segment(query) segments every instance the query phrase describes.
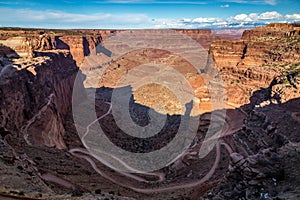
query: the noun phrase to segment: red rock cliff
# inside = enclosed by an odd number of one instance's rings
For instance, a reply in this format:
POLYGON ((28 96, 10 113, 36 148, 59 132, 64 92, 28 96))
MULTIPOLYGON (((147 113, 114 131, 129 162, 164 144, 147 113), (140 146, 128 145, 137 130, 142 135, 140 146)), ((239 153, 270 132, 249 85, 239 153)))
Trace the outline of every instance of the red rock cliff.
MULTIPOLYGON (((242 38, 238 40, 219 40, 213 42, 210 48, 210 53, 218 68, 223 75, 228 94, 229 101, 240 105, 248 102, 253 91, 262 87, 264 88, 268 87, 274 78, 280 76, 285 73, 289 73, 290 68, 299 64, 300 62, 300 36, 297 32, 298 26, 291 24, 270 24, 269 26, 256 28, 252 30, 245 31, 242 38)), ((286 89, 286 94, 296 94, 284 99, 287 100, 295 96, 299 95, 299 92, 286 89)))
POLYGON ((65 116, 71 107, 72 90, 74 81, 78 71, 75 63, 68 51, 52 51, 50 52, 42 52, 39 57, 31 60, 24 60, 17 64, 16 61, 12 64, 7 63, 1 70, 0 79, 0 127, 4 127, 12 132, 21 133, 28 142, 34 145, 54 147, 62 149, 66 147, 63 138, 65 133, 65 129, 63 124, 65 116))
POLYGON ((91 50, 101 43, 102 39, 101 33, 88 32, 70 31, 64 31, 54 32, 49 30, 45 31, 40 30, 28 31, 0 30, 0 43, 13 49, 22 57, 34 57, 34 51, 44 51, 58 49, 70 50, 71 54, 79 67, 83 61, 85 56, 88 56, 91 50))

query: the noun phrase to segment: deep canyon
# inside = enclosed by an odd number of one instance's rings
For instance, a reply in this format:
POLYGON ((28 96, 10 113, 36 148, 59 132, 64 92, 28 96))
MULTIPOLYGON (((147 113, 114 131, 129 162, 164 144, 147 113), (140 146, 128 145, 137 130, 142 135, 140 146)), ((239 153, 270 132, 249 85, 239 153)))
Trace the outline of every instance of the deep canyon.
POLYGON ((276 24, 245 30, 241 36, 216 33, 210 30, 138 30, 134 31, 114 30, 57 30, 4 28, 0 29, 0 169, 1 176, 0 189, 0 198, 7 199, 209 199, 258 199, 263 196, 270 199, 299 199, 300 147, 299 133, 300 127, 300 26, 296 24, 276 24), (110 142, 132 154, 154 152, 171 142, 182 129, 185 134, 194 131, 193 137, 186 137, 190 143, 181 155, 174 159, 163 157, 167 164, 157 169, 144 172, 130 172, 114 169, 100 159, 95 157, 94 146, 101 144, 93 124, 99 124, 110 142), (140 138, 127 134, 125 130, 131 126, 124 122, 122 129, 114 113, 123 112, 124 106, 114 104, 114 91, 118 91, 120 100, 129 94, 127 103, 129 120, 141 127, 146 127, 156 119, 166 119, 156 134, 148 138, 140 138), (95 117, 80 109, 76 116, 74 105, 92 106, 95 117), (200 56, 202 60, 198 67, 184 55, 200 56), (170 90, 171 86, 184 93, 177 94, 170 90), (125 51, 129 44, 137 45, 130 51, 125 51), (186 92, 183 84, 182 78, 191 91, 186 92), (207 139, 210 130, 217 138, 211 137, 207 139), (209 150, 201 156, 203 146, 209 150), (117 39, 125 36, 125 40, 119 43, 117 39), (130 77, 126 79, 120 85, 121 77, 130 77), (180 128, 185 123, 192 128, 180 128), (86 135, 90 132, 92 136, 87 136, 88 141, 84 142, 86 135), (196 45, 191 48, 186 44, 190 43, 196 45), (161 78, 147 80, 152 76, 161 78), (180 46, 175 43, 182 39, 180 46), (86 145, 90 145, 91 149, 86 150, 86 145), (174 74, 180 74, 178 80, 174 74), (139 83, 143 79, 148 81, 139 83))

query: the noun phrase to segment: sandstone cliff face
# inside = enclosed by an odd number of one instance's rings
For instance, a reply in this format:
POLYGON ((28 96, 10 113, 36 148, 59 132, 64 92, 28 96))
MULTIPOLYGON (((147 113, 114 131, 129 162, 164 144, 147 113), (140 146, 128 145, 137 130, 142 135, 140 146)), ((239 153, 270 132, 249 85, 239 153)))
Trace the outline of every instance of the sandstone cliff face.
MULTIPOLYGON (((44 51, 48 50, 59 49, 70 50, 71 54, 76 62, 78 66, 81 66, 85 57, 89 55, 92 50, 103 41, 114 35, 119 34, 125 30, 75 30, 69 31, 59 30, 55 31, 47 30, 17 30, 8 30, 0 30, 0 43, 13 49, 17 52, 19 56, 24 57, 34 57, 34 51, 44 51)), ((213 40, 220 37, 215 35, 209 30, 191 30, 177 29, 175 30, 190 37, 201 44, 203 48, 208 49, 213 40)), ((158 33, 163 31, 161 30, 157 30, 158 33)))
MULTIPOLYGON (((296 116, 300 107, 300 98, 288 101, 282 104, 274 104, 259 108, 249 110, 248 115, 244 122, 243 128, 234 134, 232 137, 235 148, 234 152, 230 154, 230 164, 225 174, 220 186, 211 191, 209 199, 259 199, 265 195, 270 199, 295 199, 299 196, 298 181, 295 177, 299 175, 299 158, 300 146, 298 134, 299 134, 300 120, 296 116), (287 190, 287 184, 290 189, 287 190)), ((255 92, 263 96, 264 90, 260 90, 255 92)))
POLYGON ((102 40, 101 36, 63 36, 59 37, 56 37, 56 49, 66 49, 70 50, 71 53, 78 66, 80 66, 84 59, 86 55, 87 57, 94 48, 99 44, 100 44, 102 40))
POLYGON ((299 35, 299 31, 300 29, 299 25, 283 23, 272 23, 264 27, 258 27, 251 30, 248 30, 244 31, 243 36, 243 38, 249 38, 267 36, 279 37, 288 36, 295 36, 299 35))
MULTIPOLYGON (((195 96, 194 101, 198 101, 209 96, 209 92, 204 83, 203 77, 200 74, 189 62, 177 55, 175 55, 170 52, 164 50, 150 49, 145 50, 139 50, 130 52, 120 58, 115 60, 110 66, 105 69, 105 71, 101 77, 97 79, 99 81, 97 87, 99 88, 103 87, 112 88, 118 87, 118 82, 129 73, 132 81, 130 85, 133 91, 133 95, 136 102, 152 108, 161 113, 175 114, 179 114, 183 112, 183 109, 180 100, 187 100, 183 97, 180 97, 178 91, 180 91, 180 83, 172 88, 175 91, 171 91, 166 85, 170 85, 178 82, 178 78, 173 74, 175 70, 187 81, 190 87, 191 91, 195 92, 195 96), (144 70, 143 73, 139 73, 139 70, 134 70, 134 69, 151 62, 154 63, 148 70, 144 70), (144 85, 138 85, 138 80, 143 80, 143 79, 147 80, 144 85), (163 80, 165 85, 154 84, 158 81, 156 80, 163 80), (167 76, 168 78, 164 81, 167 76), (175 89, 177 89, 177 94, 175 89)), ((189 88, 186 89, 188 92, 189 88)))
POLYGON ((99 32, 98 34, 75 32, 61 32, 55 33, 50 31, 46 32, 43 31, 23 32, 22 31, 18 33, 14 31, 9 31, 5 34, 0 31, 1 38, 0 43, 13 49, 17 52, 20 57, 34 57, 34 51, 44 51, 57 49, 70 50, 71 54, 79 67, 83 63, 84 57, 89 55, 90 51, 94 49, 97 45, 101 43, 102 38, 99 32))
MULTIPOLYGON (((252 92, 262 87, 264 88, 268 87, 275 77, 280 77, 284 72, 288 72, 291 66, 296 65, 300 62, 300 36, 296 34, 289 34, 299 28, 294 25, 288 24, 272 24, 268 26, 256 28, 252 30, 245 31, 242 38, 238 40, 221 40, 213 42, 210 48, 210 53, 216 64, 223 76, 228 95, 229 102, 240 105, 248 103, 252 92)), ((299 93, 296 89, 286 88, 286 85, 282 85, 286 94, 289 93, 294 97, 298 97, 299 93)), ((283 101, 290 99, 287 95, 283 95, 283 101)))
MULTIPOLYGON (((73 185, 79 185, 86 191, 94 191, 96 186, 101 185, 100 189, 115 191, 116 186, 95 173, 89 162, 80 162, 65 151, 60 151, 54 148, 45 148, 44 146, 62 149, 66 147, 64 136, 68 131, 68 137, 74 136, 72 146, 80 147, 80 140, 76 138, 76 129, 70 116, 66 117, 70 108, 73 82, 78 70, 72 57, 77 59, 77 64, 99 40, 97 29, 90 38, 80 35, 56 35, 39 40, 36 44, 32 39, 16 38, 11 40, 17 53, 27 52, 26 41, 30 41, 29 50, 35 50, 35 58, 23 58, 12 60, 10 58, 19 56, 11 49, 5 49, 0 55, 0 170, 2 181, 0 187, 11 188, 20 188, 26 192, 28 185, 33 184, 32 190, 42 192, 44 199, 49 199, 43 195, 52 189, 61 193, 71 193, 55 181, 47 185, 41 180, 52 182, 48 179, 66 178, 73 185), (20 136, 25 138, 29 145, 19 146, 20 136), (46 50, 55 48, 64 50, 46 50), (25 46, 18 46, 25 41, 25 46)), ((248 113, 244 122, 238 114, 231 121, 243 121, 239 131, 234 134, 230 133, 219 140, 228 143, 231 162, 226 174, 227 162, 225 166, 226 153, 222 153, 222 163, 216 169, 216 173, 212 179, 214 183, 206 182, 204 186, 213 187, 220 182, 222 175, 226 176, 216 192, 208 194, 210 200, 215 193, 217 199, 233 199, 238 198, 259 199, 261 189, 275 197, 271 192, 278 189, 276 184, 274 188, 274 178, 280 182, 279 187, 300 185, 294 177, 282 177, 280 172, 283 168, 287 174, 299 174, 299 156, 300 149, 298 133, 299 127, 299 101, 277 105, 269 103, 278 100, 278 95, 284 100, 299 96, 299 79, 300 69, 298 36, 286 34, 283 39, 263 35, 235 41, 216 41, 210 50, 223 76, 230 103, 242 104, 250 100, 250 104, 240 108, 248 113)), ((210 95, 199 73, 186 61, 167 52, 152 49, 131 52, 112 63, 98 84, 113 87, 112 82, 119 79, 126 71, 126 67, 132 67, 153 61, 159 64, 170 65, 184 76, 195 91, 199 99, 210 95)), ((176 97, 172 96, 168 90, 155 84, 149 84, 134 91, 134 95, 139 98, 141 103, 151 106, 162 101, 170 110, 176 110, 176 97), (158 91, 161 95, 152 95, 158 91), (174 101, 171 105, 167 104, 174 101)), ((166 173, 166 183, 182 178, 185 184, 188 178, 201 179, 193 174, 200 171, 194 157, 190 163, 187 157, 187 164, 180 166, 182 170, 166 173)), ((119 127, 113 127, 113 116, 109 115, 103 122, 103 126, 116 142, 121 144, 128 142, 119 138, 119 127)), ((118 192, 139 198, 144 198, 142 194, 132 194, 132 191, 119 187, 118 192)), ((210 122, 203 118, 199 132, 202 138, 210 122)), ((98 100, 99 116, 107 112, 108 106, 98 100)), ((201 32, 187 30, 182 32, 196 38, 201 32)), ((166 133, 176 128, 177 120, 173 119, 166 133)), ((145 117, 135 114, 136 120, 149 122, 145 117)), ((126 144, 135 150, 145 145, 126 144)), ((97 196, 84 196, 79 199, 95 199, 97 196)), ((116 33, 107 31, 104 38, 116 33)), ((280 187, 278 192, 286 193, 286 189, 280 187)), ((209 162, 214 163, 215 153, 209 162)), ((79 189, 72 194, 82 194, 79 189)), ((292 192, 300 190, 293 186, 292 192)), ((188 189, 186 193, 182 198, 189 195, 188 189)), ((157 198, 165 199, 170 196, 166 196, 157 198)), ((6 39, 10 40, 12 36, 8 35, 6 39)), ((94 193, 100 193, 98 188, 94 193)), ((137 73, 137 78, 142 77, 137 73)), ((198 162, 201 166, 204 162, 198 162)), ((204 167, 208 169, 208 163, 204 167)))
POLYGON ((71 56, 68 52, 45 52, 41 54, 45 56, 36 63, 17 70, 13 65, 7 66, 5 73, 1 73, 0 88, 0 126, 4 127, 12 132, 20 132, 28 142, 34 145, 55 147, 60 148, 66 148, 63 139, 65 132, 63 124, 63 119, 71 107, 72 87, 78 70, 71 56), (31 70, 36 71, 33 74, 31 70))
POLYGON ((85 30, 73 30, 76 32, 83 35, 100 36, 102 40, 106 40, 107 39, 113 35, 115 35, 125 31, 126 30, 101 30, 97 29, 93 30, 89 30, 83 29, 85 30))
POLYGON ((203 48, 208 49, 213 40, 215 40, 217 37, 214 35, 213 35, 211 30, 204 30, 206 29, 200 30, 182 30, 178 29, 177 31, 190 37, 202 45, 203 48))
MULTIPOLYGON (((176 31, 182 34, 186 35, 190 37, 201 44, 204 47, 202 48, 208 49, 212 41, 219 37, 212 33, 212 31, 208 29, 173 29, 176 31)), ((126 30, 74 30, 77 32, 81 34, 86 35, 86 34, 95 36, 100 35, 103 41, 114 35, 116 35, 125 31, 126 30)), ((166 30, 152 30, 152 32, 156 34, 162 33, 166 30)))
POLYGON ((38 51, 45 50, 50 50, 54 48, 53 46, 54 46, 52 42, 51 37, 46 35, 41 35, 33 38, 29 38, 20 36, 16 37, 11 37, 5 40, 0 40, 0 43, 13 49, 17 52, 19 56, 24 57, 33 57, 33 51, 36 50, 40 50, 38 51))

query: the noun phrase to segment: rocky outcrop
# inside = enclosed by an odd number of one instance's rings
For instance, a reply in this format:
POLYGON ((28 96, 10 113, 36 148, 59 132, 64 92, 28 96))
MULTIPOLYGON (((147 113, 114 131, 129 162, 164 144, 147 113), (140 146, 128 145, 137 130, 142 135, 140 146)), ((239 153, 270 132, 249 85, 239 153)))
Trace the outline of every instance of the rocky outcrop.
MULTIPOLYGON (((299 159, 300 145, 297 131, 300 125, 298 120, 293 119, 293 113, 299 109, 299 97, 280 105, 271 104, 262 108, 254 108, 249 114, 247 118, 244 122, 244 128, 239 131, 232 136, 234 140, 235 152, 230 154, 230 164, 224 177, 219 186, 209 193, 208 199, 295 199, 299 195, 298 182, 295 178, 299 172, 299 159)), ((265 91, 256 91, 262 93, 265 91)))
POLYGON ((246 38, 261 37, 265 36, 274 37, 294 36, 300 35, 299 34, 300 26, 296 24, 280 23, 272 23, 264 27, 258 27, 251 30, 245 30, 242 37, 246 39, 246 38))
POLYGON ((209 92, 204 83, 204 79, 196 69, 188 62, 184 59, 165 50, 150 49, 133 51, 113 61, 105 70, 105 71, 101 77, 95 77, 98 82, 97 88, 105 87, 114 88, 118 87, 119 80, 122 80, 122 76, 126 76, 129 72, 132 81, 130 86, 133 88, 133 94, 136 102, 152 108, 161 113, 178 114, 183 112, 182 106, 184 101, 188 102, 188 92, 184 98, 180 96, 181 92, 180 88, 176 88, 177 85, 172 88, 173 91, 164 85, 155 84, 157 80, 164 79, 165 76, 169 78, 163 83, 167 85, 178 81, 179 79, 173 74, 175 70, 179 74, 186 79, 190 87, 186 89, 195 92, 195 96, 194 101, 199 103, 201 99, 209 97, 209 92), (152 62, 156 65, 149 65, 148 70, 144 70, 143 74, 140 74, 139 71, 134 69, 152 62), (138 85, 139 82, 134 80, 143 80, 144 78, 150 84, 138 85), (177 94, 173 92, 177 90, 177 94))
MULTIPOLYGON (((51 50, 59 49, 66 50, 70 50, 71 54, 79 67, 84 59, 84 57, 89 55, 91 50, 95 49, 96 46, 101 43, 102 39, 100 33, 97 34, 85 32, 83 33, 75 31, 71 32, 66 31, 56 32, 48 31, 36 30, 34 31, 21 31, 17 32, 13 31, 7 31, 5 35, 1 37, 0 43, 13 49, 21 57, 35 57, 34 52, 44 51, 51 50)), ((3 35, 2 31, 0 31, 0 35, 3 35)))
MULTIPOLYGON (((230 103, 243 104, 248 101, 250 103, 234 111, 243 113, 227 119, 234 122, 232 126, 224 127, 229 129, 220 140, 221 149, 214 151, 203 162, 191 154, 180 160, 179 164, 162 170, 166 175, 165 180, 157 187, 180 183, 185 184, 192 180, 201 180, 215 161, 215 152, 221 163, 214 169, 214 175, 202 185, 206 189, 194 198, 198 199, 206 191, 214 187, 213 191, 207 195, 207 199, 252 199, 281 198, 290 191, 298 191, 299 179, 295 180, 299 175, 299 156, 300 149, 298 133, 299 127, 299 101, 284 101, 299 96, 300 71, 299 60, 299 37, 297 33, 297 27, 293 26, 293 32, 289 32, 290 25, 271 25, 256 32, 245 32, 243 39, 232 41, 221 40, 213 43, 210 52, 223 76, 230 103), (277 29, 271 34, 266 34, 266 29, 277 29), (225 143, 228 153, 223 149, 225 143), (199 169, 204 164, 204 169, 199 169)), ((96 199, 93 193, 99 194, 107 190, 116 191, 116 185, 106 180, 91 167, 89 160, 81 162, 75 157, 60 149, 82 147, 70 112, 73 82, 78 71, 77 67, 96 45, 119 31, 82 30, 68 31, 23 30, 19 33, 13 31, 9 34, 2 33, 4 42, 15 49, 0 47, 0 96, 0 170, 2 181, 0 185, 9 188, 25 188, 25 193, 32 191, 40 191, 44 199, 48 199, 45 193, 51 192, 65 194, 74 188, 73 195, 80 195, 85 191, 90 193, 78 199, 96 199)), ((153 61, 157 64, 170 66, 182 74, 194 90, 199 100, 209 99, 210 94, 200 73, 189 63, 181 58, 163 50, 143 49, 125 55, 118 59, 112 61, 99 82, 99 86, 113 86, 127 71, 137 66, 153 61)), ((176 134, 179 117, 169 118, 167 125, 162 129, 163 137, 152 143, 143 142, 130 143, 114 121, 114 115, 110 114, 101 120, 100 124, 113 142, 134 152, 144 152, 160 148, 176 134)), ((138 103, 149 106, 155 106, 163 100, 163 107, 177 112, 178 101, 170 91, 156 84, 149 84, 132 91, 138 103)), ((147 125, 149 121, 148 108, 140 109, 140 105, 130 110, 132 119, 138 124, 147 125)), ((175 190, 162 194, 153 194, 152 198, 188 198, 191 193, 197 190, 197 187, 191 189, 175 190)), ((211 32, 207 30, 176 30, 199 41, 210 42, 211 32)), ((205 117, 199 121, 201 125, 195 142, 201 141, 211 122, 205 117)), ((147 196, 118 186, 118 193, 142 199, 147 196)), ((108 111, 108 105, 96 99, 97 117, 101 116, 108 111)), ((111 175, 126 183, 126 178, 114 171, 111 175)), ((105 172, 111 171, 97 163, 96 165, 105 172)), ((172 83, 176 82, 180 86, 179 81, 166 76, 172 83)), ((133 74, 139 81, 141 77, 140 73, 133 74)), ((136 181, 137 186, 147 186, 136 181)), ((100 98, 104 101, 110 101, 105 98, 100 98)), ((150 183, 149 188, 156 185, 150 183)), ((290 195, 285 199, 293 199, 290 195)), ((155 74, 149 70, 150 75, 155 74)))
MULTIPOLYGON (((69 53, 65 51, 53 51, 40 53, 39 61, 20 69, 12 65, 7 65, 5 73, 1 73, 0 88, 0 126, 14 132, 23 134, 28 143, 35 145, 50 146, 60 148, 66 148, 63 139, 65 132, 63 124, 63 119, 71 107, 72 88, 78 70, 73 59, 69 53)), ((24 64, 19 65, 24 67, 24 64)))
MULTIPOLYGON (((83 63, 84 57, 89 55, 92 50, 103 41, 107 39, 112 36, 117 35, 125 30, 56 30, 22 29, 4 29, 0 31, 0 43, 10 47, 16 51, 21 57, 34 57, 34 51, 43 51, 48 50, 59 49, 70 50, 71 54, 79 67, 83 63)), ((174 29, 178 32, 188 36, 196 41, 201 44, 204 49, 208 49, 211 43, 216 39, 221 37, 220 34, 218 36, 212 33, 212 31, 204 29, 198 30, 174 29)), ((153 32, 158 34, 165 30, 157 30, 153 32)))
POLYGON ((188 36, 196 41, 201 44, 203 48, 208 49, 211 43, 216 39, 217 39, 217 36, 213 34, 211 30, 207 29, 193 30, 194 29, 187 30, 189 29, 176 29, 178 32, 188 36))
MULTIPOLYGON (((221 37, 216 35, 209 29, 174 29, 174 31, 176 31, 189 37, 193 39, 201 44, 203 48, 208 49, 213 40, 214 40, 221 37)), ((114 35, 124 32, 124 30, 75 30, 78 32, 82 34, 86 34, 101 35, 103 41, 114 35)), ((157 34, 162 33, 162 36, 165 30, 161 30, 157 29, 159 30, 151 30, 153 34, 157 34)))
MULTIPOLYGON (((182 34, 186 35, 190 37, 201 44, 205 49, 208 49, 211 42, 221 36, 217 36, 209 29, 173 29, 176 31, 182 34)), ((124 30, 74 30, 77 32, 84 35, 88 34, 89 35, 101 35, 101 37, 103 40, 103 41, 114 35, 116 35, 120 33, 126 31, 124 30)), ((152 30, 153 33, 156 34, 162 33, 166 30, 152 30)))
POLYGON ((74 32, 84 35, 101 36, 102 40, 105 40, 112 36, 120 33, 125 31, 127 30, 103 30, 97 29, 91 30, 84 29, 80 30, 73 30, 74 32))
MULTIPOLYGON (((24 193, 30 193, 36 197, 41 196, 37 193, 41 192, 45 194, 47 193, 49 194, 53 193, 49 187, 42 181, 36 168, 31 160, 25 155, 18 155, 14 149, 4 140, 3 141, 0 135, 0 165, 1 183, 0 187, 1 195, 0 193, 1 199, 7 199, 2 194, 13 195, 19 195, 24 197, 24 193), (25 185, 27 187, 19 187, 25 185)), ((3 130, 0 129, 1 136, 3 134, 3 130)), ((11 133, 5 131, 9 134, 11 133)))
POLYGON ((24 57, 34 57, 33 52, 33 51, 37 51, 50 50, 54 48, 54 46, 52 42, 51 37, 47 35, 41 35, 39 36, 34 38, 22 37, 21 36, 17 37, 12 37, 5 40, 0 40, 0 43, 13 49, 17 52, 19 56, 24 57))
MULTIPOLYGON (((252 30, 246 30, 244 33, 242 38, 238 40, 219 40, 213 42, 210 48, 210 53, 219 70, 222 74, 228 96, 230 102, 240 105, 249 103, 249 98, 255 90, 268 87, 275 78, 287 74, 291 71, 298 69, 298 65, 300 61, 300 36, 296 34, 290 34, 290 33, 300 28, 292 24, 270 24, 269 26, 256 28, 252 30)), ((285 85, 280 86, 288 90, 286 92, 294 94, 293 97, 299 97, 299 92, 287 89, 285 85)), ((291 98, 285 98, 289 95, 283 95, 283 102, 288 100, 291 98)))
POLYGON ((96 48, 97 45, 101 43, 102 39, 101 36, 80 36, 74 35, 76 36, 66 36, 56 37, 56 48, 59 49, 66 49, 70 50, 71 54, 79 67, 82 63, 85 57, 89 55, 92 50, 96 48))

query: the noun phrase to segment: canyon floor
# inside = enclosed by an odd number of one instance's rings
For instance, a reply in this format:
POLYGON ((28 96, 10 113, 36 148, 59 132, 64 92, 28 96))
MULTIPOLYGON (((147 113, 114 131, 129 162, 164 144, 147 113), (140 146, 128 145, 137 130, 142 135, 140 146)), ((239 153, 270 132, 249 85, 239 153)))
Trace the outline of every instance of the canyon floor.
POLYGON ((300 91, 300 30, 298 24, 272 24, 246 31, 239 37, 220 33, 216 34, 209 30, 147 30, 143 31, 73 30, 0 29, 0 36, 0 199, 193 199, 278 199, 299 199, 300 154, 300 91))

